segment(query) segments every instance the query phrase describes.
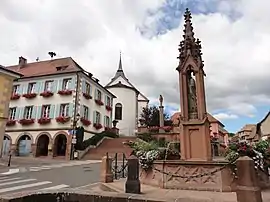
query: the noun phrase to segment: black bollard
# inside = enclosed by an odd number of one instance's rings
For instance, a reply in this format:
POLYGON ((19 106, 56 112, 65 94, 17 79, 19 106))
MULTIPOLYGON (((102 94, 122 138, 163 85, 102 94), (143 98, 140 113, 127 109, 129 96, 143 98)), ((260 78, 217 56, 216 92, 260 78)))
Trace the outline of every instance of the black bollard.
POLYGON ((8 167, 10 167, 11 161, 11 155, 12 157, 11 153, 9 156, 8 167))
POLYGON ((137 157, 133 156, 132 156, 128 158, 127 163, 127 167, 128 171, 127 176, 127 180, 125 184, 125 192, 128 193, 140 194, 141 192, 140 182, 139 177, 139 161, 137 157))

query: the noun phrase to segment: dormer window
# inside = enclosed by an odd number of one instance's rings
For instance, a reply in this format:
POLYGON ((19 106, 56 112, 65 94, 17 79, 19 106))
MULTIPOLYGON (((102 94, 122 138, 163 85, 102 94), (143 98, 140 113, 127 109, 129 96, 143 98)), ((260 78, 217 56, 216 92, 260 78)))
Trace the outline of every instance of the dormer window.
POLYGON ((57 72, 58 71, 62 71, 65 70, 68 66, 60 66, 56 67, 57 72))

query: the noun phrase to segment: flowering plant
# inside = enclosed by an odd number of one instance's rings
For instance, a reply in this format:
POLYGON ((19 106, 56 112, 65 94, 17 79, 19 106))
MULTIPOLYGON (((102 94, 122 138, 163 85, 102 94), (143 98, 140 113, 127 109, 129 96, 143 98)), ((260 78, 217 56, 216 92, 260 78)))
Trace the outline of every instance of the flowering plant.
POLYGON ((20 122, 19 123, 22 125, 30 125, 34 123, 34 119, 22 119, 18 121, 20 122))
POLYGON ((91 121, 86 119, 82 117, 80 118, 82 119, 80 119, 83 124, 83 125, 88 126, 91 124, 91 121))
POLYGON ((112 107, 108 105, 106 105, 106 110, 111 111, 112 109, 112 107))
POLYGON ((70 119, 70 117, 68 116, 58 116, 60 117, 56 117, 56 121, 59 123, 65 123, 69 121, 70 119))
POLYGON ((93 126, 98 130, 102 128, 102 125, 99 123, 94 123, 94 125, 93 126))
POLYGON ((18 94, 12 94, 11 96, 11 100, 16 100, 20 98, 20 95, 18 94))
POLYGON ((72 90, 66 89, 64 90, 59 90, 58 93, 60 95, 71 95, 72 94, 72 90))
POLYGON ((16 124, 16 120, 8 120, 6 124, 8 126, 14 126, 16 124))
POLYGON ((40 92, 40 96, 46 97, 50 97, 53 96, 53 92, 49 91, 45 91, 41 93, 40 92))
POLYGON ((105 131, 110 131, 112 129, 109 127, 105 127, 105 131))
POLYGON ((42 125, 45 124, 47 124, 51 122, 51 118, 43 117, 39 119, 38 118, 38 123, 42 125))
POLYGON ((95 99, 96 104, 100 105, 101 106, 105 104, 100 100, 98 99, 95 99))
POLYGON ((83 93, 83 96, 87 99, 92 99, 92 96, 91 95, 87 93, 83 93))
POLYGON ((31 99, 36 97, 38 95, 35 93, 25 93, 27 94, 23 94, 23 98, 24 97, 28 99, 31 99))

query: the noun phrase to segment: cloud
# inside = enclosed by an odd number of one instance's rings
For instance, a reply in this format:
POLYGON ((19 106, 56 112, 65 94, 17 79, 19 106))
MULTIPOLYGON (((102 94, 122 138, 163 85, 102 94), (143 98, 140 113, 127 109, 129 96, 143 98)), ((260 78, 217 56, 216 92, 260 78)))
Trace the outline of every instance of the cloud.
POLYGON ((28 0, 21 2, 13 0, 1 0, 0 5, 0 23, 3 28, 0 33, 0 56, 2 65, 9 65, 17 63, 19 56, 24 56, 30 61, 34 61, 38 56, 41 60, 48 59, 47 51, 55 51, 59 57, 71 56, 83 67, 100 79, 101 83, 106 85, 117 69, 120 49, 123 54, 123 67, 126 75, 133 84, 151 99, 155 99, 162 94, 167 105, 179 109, 179 89, 177 68, 178 44, 182 39, 183 21, 181 17, 184 9, 188 4, 194 14, 193 21, 195 36, 201 39, 203 48, 203 60, 205 60, 207 105, 210 112, 217 110, 228 111, 232 114, 238 115, 251 116, 255 114, 257 105, 269 105, 270 101, 269 81, 270 71, 270 57, 268 57, 270 48, 270 29, 268 25, 270 1, 266 0, 257 1, 251 0, 195 0, 191 1, 148 0, 116 0, 112 1, 108 0, 77 0, 75 4, 73 0, 38 0, 34 1, 28 0))
POLYGON ((239 117, 237 115, 233 114, 221 113, 216 114, 212 115, 217 119, 222 121, 225 120, 236 119, 239 117))

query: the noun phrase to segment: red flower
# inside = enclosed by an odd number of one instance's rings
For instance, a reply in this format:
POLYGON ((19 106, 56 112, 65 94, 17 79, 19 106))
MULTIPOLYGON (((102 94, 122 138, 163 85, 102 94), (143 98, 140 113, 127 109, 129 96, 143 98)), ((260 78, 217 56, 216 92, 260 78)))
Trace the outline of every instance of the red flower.
POLYGON ((51 118, 41 117, 43 118, 38 119, 38 123, 42 125, 45 124, 47 124, 51 122, 51 118))
POLYGON ((33 119, 23 119, 19 120, 19 123, 22 125, 30 125, 34 123, 36 121, 33 119))
POLYGON ((105 127, 105 131, 110 131, 112 129, 109 127, 105 127))
POLYGON ((6 124, 8 126, 14 126, 16 124, 16 120, 8 120, 6 124))
POLYGON ((70 117, 58 116, 60 117, 56 117, 56 121, 59 123, 65 123, 69 121, 70 119, 70 117))
POLYGON ((99 123, 94 123, 94 125, 93 126, 98 130, 102 128, 102 125, 99 123))
POLYGON ((16 100, 20 98, 20 95, 18 94, 14 94, 11 96, 11 100, 16 100))
POLYGON ((98 99, 95 99, 96 104, 100 105, 101 106, 105 104, 100 100, 98 99))
POLYGON ((82 117, 81 120, 81 122, 84 124, 82 125, 89 126, 91 123, 92 122, 88 120, 82 117))
POLYGON ((112 107, 107 105, 106 104, 106 109, 109 111, 113 110, 112 109, 112 107))
POLYGON ((72 94, 72 90, 65 89, 67 90, 62 90, 58 91, 58 94, 61 95, 71 95, 72 94))
POLYGON ((51 91, 45 91, 41 93, 40 92, 40 96, 46 97, 50 97, 54 95, 53 94, 51 91))
POLYGON ((83 93, 83 96, 87 99, 92 99, 92 96, 86 93, 83 93))
POLYGON ((24 97, 28 99, 31 99, 36 97, 38 95, 35 93, 25 93, 27 94, 23 94, 23 98, 24 97))

